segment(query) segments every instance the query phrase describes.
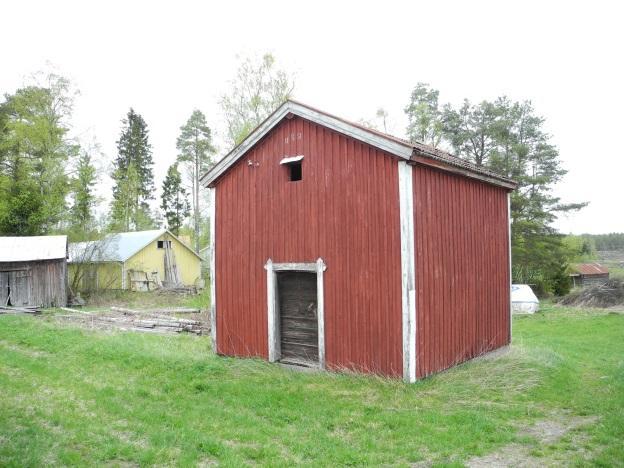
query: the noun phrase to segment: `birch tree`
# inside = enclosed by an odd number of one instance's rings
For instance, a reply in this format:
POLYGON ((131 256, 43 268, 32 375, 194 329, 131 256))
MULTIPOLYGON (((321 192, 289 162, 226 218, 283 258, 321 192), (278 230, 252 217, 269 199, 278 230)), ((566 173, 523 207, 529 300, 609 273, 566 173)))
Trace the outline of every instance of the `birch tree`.
POLYGON ((229 92, 221 96, 220 103, 227 125, 227 141, 230 147, 234 147, 247 137, 252 130, 256 127, 283 102, 291 97, 295 86, 293 77, 287 72, 276 67, 276 61, 272 54, 267 53, 259 60, 248 58, 241 62, 237 71, 236 77, 231 83, 231 88, 229 92))
POLYGON ((29 235, 46 234, 59 230, 67 215, 67 197, 70 191, 70 179, 67 169, 78 155, 79 147, 69 134, 73 100, 76 93, 67 78, 52 73, 45 75, 40 74, 36 82, 18 89, 14 94, 6 95, 4 101, 0 103, 0 234, 29 235))

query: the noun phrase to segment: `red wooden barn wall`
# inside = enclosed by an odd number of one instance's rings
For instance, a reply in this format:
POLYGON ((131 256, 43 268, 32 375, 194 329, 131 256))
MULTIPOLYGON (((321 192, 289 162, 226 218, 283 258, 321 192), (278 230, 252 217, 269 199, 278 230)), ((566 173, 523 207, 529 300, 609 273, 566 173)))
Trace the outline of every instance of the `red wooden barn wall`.
POLYGON ((300 118, 283 121, 216 182, 216 292, 218 352, 226 355, 267 357, 267 300, 265 263, 269 257, 275 262, 313 262, 321 256, 327 265, 324 275, 326 364, 328 368, 348 368, 400 377, 402 373, 401 272, 397 159, 358 141, 300 118), (303 181, 289 183, 287 169, 278 163, 284 156, 303 155, 303 181))
POLYGON ((508 250, 507 190, 484 183, 422 166, 415 166, 413 172, 417 306, 417 377, 423 377, 509 343, 510 339, 509 317, 510 297, 508 250))

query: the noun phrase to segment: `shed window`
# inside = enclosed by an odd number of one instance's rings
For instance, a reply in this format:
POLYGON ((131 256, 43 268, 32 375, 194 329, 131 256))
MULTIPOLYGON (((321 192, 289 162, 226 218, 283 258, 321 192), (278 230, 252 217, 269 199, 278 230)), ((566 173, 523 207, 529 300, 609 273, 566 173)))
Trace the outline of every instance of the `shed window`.
POLYGON ((286 166, 289 174, 289 181, 298 181, 302 180, 302 164, 303 156, 296 156, 283 158, 279 163, 286 166))
POLYGON ((158 249, 171 248, 171 241, 169 240, 166 241, 160 240, 158 241, 157 242, 157 247, 158 249))
POLYGON ((301 161, 297 161, 299 162, 292 163, 288 165, 289 169, 290 182, 291 181, 298 181, 302 180, 302 165, 301 161))

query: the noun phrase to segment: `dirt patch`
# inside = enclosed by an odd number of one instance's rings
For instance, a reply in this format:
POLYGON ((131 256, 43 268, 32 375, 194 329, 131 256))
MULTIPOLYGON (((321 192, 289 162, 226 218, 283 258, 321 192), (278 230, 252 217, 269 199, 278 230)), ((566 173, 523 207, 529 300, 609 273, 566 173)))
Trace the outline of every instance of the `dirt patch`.
POLYGON ((544 420, 536 422, 535 424, 520 431, 519 435, 527 435, 535 438, 542 444, 551 444, 557 441, 561 438, 568 432, 577 428, 590 425, 596 423, 598 418, 594 416, 582 417, 569 417, 555 416, 555 419, 544 420))
POLYGON ((471 468, 494 467, 521 467, 532 468, 539 467, 544 465, 544 460, 530 455, 526 447, 519 444, 510 444, 493 453, 480 457, 475 457, 468 461, 466 465, 471 468))
MULTIPOLYGON (((534 438, 537 442, 536 444, 526 445, 515 443, 507 445, 492 453, 479 457, 473 457, 465 464, 469 467, 476 468, 495 466, 500 467, 524 467, 528 468, 559 465, 562 460, 533 456, 532 451, 556 443, 568 433, 576 429, 594 424, 599 420, 594 416, 581 417, 562 414, 554 414, 550 418, 538 421, 531 425, 520 428, 518 435, 534 438)), ((579 456, 586 458, 588 454, 581 447, 582 434, 575 434, 578 443, 571 444, 575 449, 566 455, 579 456)))

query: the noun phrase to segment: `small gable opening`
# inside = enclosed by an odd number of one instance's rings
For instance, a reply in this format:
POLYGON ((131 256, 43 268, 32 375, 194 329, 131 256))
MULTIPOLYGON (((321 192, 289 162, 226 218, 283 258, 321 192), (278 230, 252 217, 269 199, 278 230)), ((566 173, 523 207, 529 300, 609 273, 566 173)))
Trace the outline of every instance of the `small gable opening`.
POLYGON ((291 182, 295 181, 299 181, 302 180, 302 165, 300 160, 299 162, 288 164, 289 170, 289 177, 291 182))
POLYGON ((157 243, 157 247, 158 249, 171 248, 171 241, 169 240, 164 241, 162 240, 158 240, 157 243))
POLYGON ((289 176, 289 181, 294 182, 302 180, 302 164, 303 156, 296 156, 283 158, 280 162, 280 164, 286 166, 289 176))

